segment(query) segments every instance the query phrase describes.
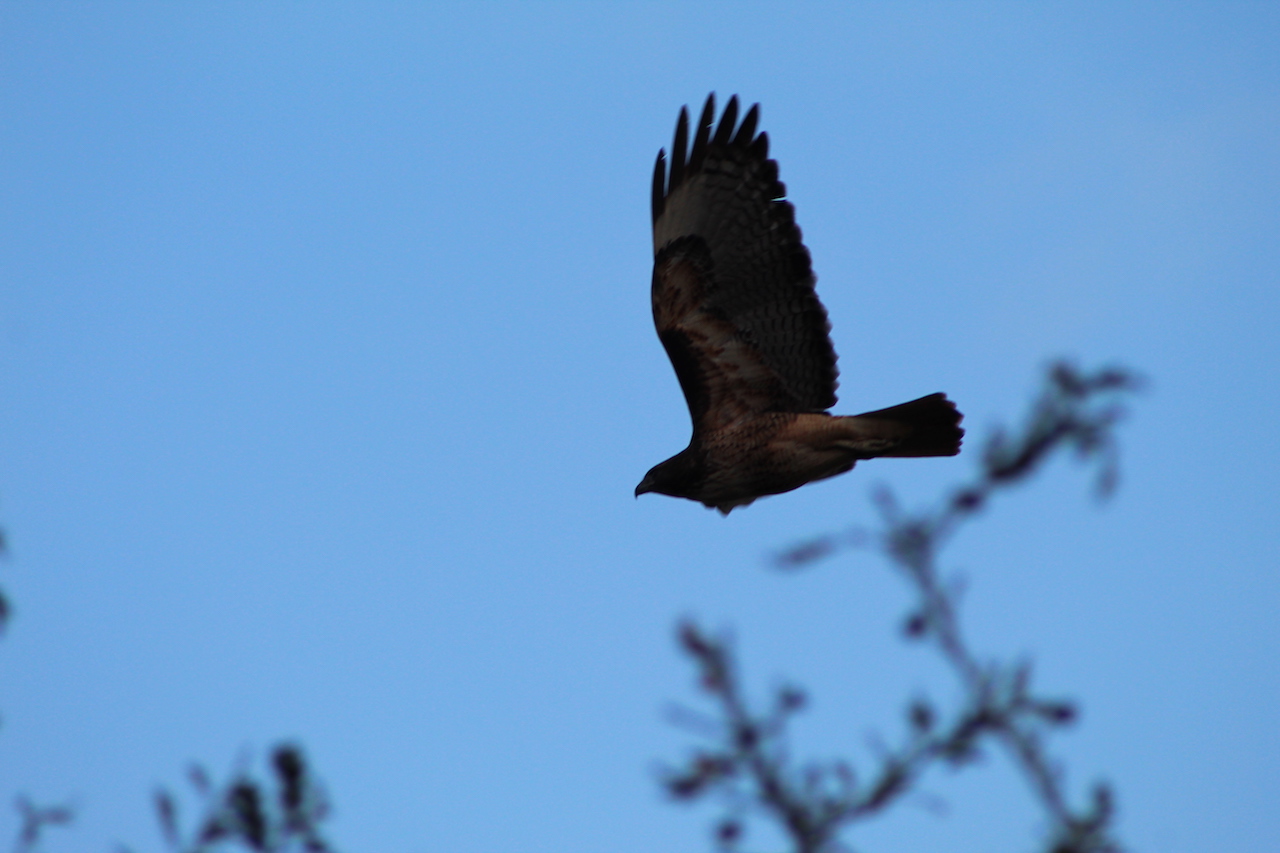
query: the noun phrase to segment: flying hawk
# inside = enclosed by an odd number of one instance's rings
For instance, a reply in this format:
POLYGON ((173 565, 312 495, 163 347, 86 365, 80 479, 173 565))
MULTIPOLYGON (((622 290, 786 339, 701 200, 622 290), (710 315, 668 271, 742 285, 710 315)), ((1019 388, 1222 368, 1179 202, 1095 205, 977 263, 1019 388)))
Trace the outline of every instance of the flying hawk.
POLYGON ((727 515, 733 508, 851 470, 857 461, 877 457, 956 456, 962 439, 961 415, 943 393, 855 416, 832 416, 825 411, 836 403, 837 370, 827 314, 815 291, 815 276, 775 161, 768 158, 768 135, 757 133, 758 103, 737 124, 738 100, 731 97, 716 128, 713 94, 707 99, 688 151, 689 123, 687 109, 680 111, 669 167, 664 151, 658 153, 651 190, 655 258, 651 293, 655 326, 680 382, 693 421, 689 447, 651 469, 635 490, 636 495, 654 492, 698 501, 727 515))

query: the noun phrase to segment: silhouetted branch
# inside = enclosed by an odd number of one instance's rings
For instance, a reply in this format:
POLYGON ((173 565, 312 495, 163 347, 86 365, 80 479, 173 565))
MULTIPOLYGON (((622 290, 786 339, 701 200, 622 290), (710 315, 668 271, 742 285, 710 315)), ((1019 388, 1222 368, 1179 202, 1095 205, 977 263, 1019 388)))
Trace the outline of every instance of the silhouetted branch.
POLYGON ((698 720, 699 733, 712 743, 679 769, 668 771, 663 782, 673 797, 690 800, 713 793, 727 802, 728 812, 715 833, 719 845, 732 848, 743 835, 742 817, 749 812, 764 813, 786 833, 796 853, 820 853, 834 849, 842 826, 878 813, 902 798, 925 770, 939 762, 960 766, 973 759, 984 742, 998 743, 1021 771, 1052 823, 1047 848, 1052 853, 1118 853, 1120 847, 1110 834, 1113 798, 1105 784, 1096 786, 1088 805, 1073 808, 1064 789, 1062 774, 1044 748, 1050 730, 1075 721, 1074 705, 1032 692, 1030 665, 980 660, 967 645, 958 620, 958 585, 939 574, 936 553, 960 524, 984 507, 995 492, 1029 477, 1058 449, 1072 449, 1080 459, 1096 464, 1098 495, 1110 495, 1117 481, 1117 452, 1112 428, 1124 413, 1116 398, 1139 387, 1136 377, 1113 368, 1086 375, 1061 362, 1054 365, 1022 431, 1013 437, 998 431, 983 451, 981 471, 974 481, 955 490, 938 511, 913 515, 903 512, 890 492, 882 490, 874 497, 883 521, 878 530, 812 539, 780 555, 778 564, 793 568, 814 563, 845 546, 873 542, 909 582, 917 597, 903 625, 906 637, 933 645, 956 674, 965 696, 958 709, 944 716, 923 699, 908 706, 906 740, 883 756, 876 771, 863 783, 847 763, 793 767, 785 746, 785 728, 791 714, 803 708, 804 695, 794 688, 779 689, 768 712, 753 712, 742 692, 730 643, 686 622, 678 629, 681 648, 696 662, 701 686, 717 706, 714 718, 683 710, 680 721, 698 720))
POLYGON ((162 833, 169 848, 176 853, 202 853, 235 848, 274 853, 299 850, 309 853, 329 853, 332 849, 320 834, 319 824, 328 815, 328 805, 318 786, 311 778, 301 751, 296 746, 280 745, 272 753, 272 785, 259 782, 244 774, 239 775, 221 789, 215 789, 203 769, 194 766, 189 773, 189 781, 204 804, 204 815, 189 836, 183 833, 178 811, 178 802, 168 790, 162 789, 155 794, 155 806, 162 833))
MULTIPOLYGON (((3 635, 7 628, 12 614, 11 606, 8 598, 4 591, 0 589, 0 635, 3 635)), ((7 557, 7 539, 4 530, 0 528, 0 557, 7 557)))
MULTIPOLYGON (((183 834, 176 799, 164 788, 155 794, 155 807, 165 842, 173 853, 204 853, 237 848, 269 853, 304 851, 308 853, 331 853, 332 849, 322 837, 319 826, 328 813, 328 805, 317 783, 312 779, 300 748, 281 744, 272 752, 272 786, 257 781, 242 773, 221 790, 215 790, 204 770, 196 766, 189 771, 189 781, 204 804, 204 815, 189 838, 183 834)), ((71 824, 75 813, 70 806, 39 807, 23 796, 18 797, 15 805, 21 817, 21 827, 13 848, 16 853, 37 853, 45 828, 71 824)), ((9 602, 0 590, 0 634, 6 626, 10 615, 9 602)), ((0 530, 0 557, 5 553, 4 533, 0 530)))
MULTIPOLYGON (((13 848, 16 853, 35 853, 39 848, 41 838, 45 829, 52 826, 67 826, 74 820, 74 810, 69 806, 36 806, 26 796, 19 795, 15 801, 15 807, 21 816, 21 825, 13 848)), ((7 627, 12 612, 9 601, 4 592, 0 589, 0 636, 7 627)), ((0 530, 0 557, 7 556, 7 543, 3 530, 0 530)))
POLYGON ((22 823, 18 838, 14 847, 15 853, 34 853, 38 850, 43 831, 49 826, 67 826, 74 820, 74 810, 69 806, 35 806, 24 796, 18 796, 15 805, 22 819, 22 823))

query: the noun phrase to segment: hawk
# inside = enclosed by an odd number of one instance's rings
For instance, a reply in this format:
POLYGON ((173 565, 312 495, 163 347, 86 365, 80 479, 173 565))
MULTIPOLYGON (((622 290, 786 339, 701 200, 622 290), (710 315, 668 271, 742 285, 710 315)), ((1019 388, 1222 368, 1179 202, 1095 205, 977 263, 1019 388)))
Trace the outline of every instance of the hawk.
POLYGON ((855 416, 834 416, 825 411, 836 403, 837 371, 827 312, 815 293, 815 276, 775 161, 768 158, 768 134, 756 132, 760 108, 754 104, 738 125, 738 96, 730 98, 716 128, 714 93, 707 100, 694 132, 690 151, 688 109, 680 111, 669 164, 663 150, 658 153, 652 184, 652 217, 655 257, 651 293, 654 324, 684 393, 693 424, 689 447, 651 469, 636 488, 635 495, 652 492, 698 501, 727 515, 733 508, 852 470, 857 461, 879 457, 929 457, 958 455, 963 434, 960 412, 942 393, 855 416))

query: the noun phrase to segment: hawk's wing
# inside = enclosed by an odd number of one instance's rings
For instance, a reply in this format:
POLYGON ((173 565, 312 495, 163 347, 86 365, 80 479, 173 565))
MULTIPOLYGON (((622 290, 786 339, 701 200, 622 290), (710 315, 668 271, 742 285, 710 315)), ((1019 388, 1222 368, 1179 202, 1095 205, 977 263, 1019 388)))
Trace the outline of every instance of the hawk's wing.
POLYGON ((655 166, 652 201, 655 259, 651 294, 656 328, 675 369, 690 409, 695 435, 763 412, 820 412, 834 405, 837 373, 826 311, 816 296, 810 258, 778 174, 776 162, 767 158, 768 135, 755 133, 759 106, 752 106, 735 133, 738 98, 731 98, 713 135, 714 95, 707 101, 688 153, 688 112, 680 112, 668 175, 665 153, 660 152, 655 166))

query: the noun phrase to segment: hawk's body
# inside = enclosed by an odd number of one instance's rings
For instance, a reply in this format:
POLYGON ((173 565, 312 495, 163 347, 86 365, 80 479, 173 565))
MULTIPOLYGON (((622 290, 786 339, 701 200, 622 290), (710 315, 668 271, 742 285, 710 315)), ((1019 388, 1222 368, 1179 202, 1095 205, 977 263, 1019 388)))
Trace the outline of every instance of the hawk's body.
POLYGON ((864 415, 838 417, 825 413, 836 401, 836 357, 829 338, 830 323, 815 292, 810 260, 773 160, 767 159, 768 135, 755 133, 759 107, 753 106, 735 133, 738 99, 732 97, 713 135, 714 98, 709 96, 688 152, 688 116, 681 110, 668 174, 664 152, 658 153, 653 186, 654 263, 652 298, 655 325, 686 397, 694 427, 689 448, 650 470, 635 494, 652 491, 697 500, 726 514, 734 507, 850 470, 858 460, 881 456, 945 456, 959 453, 961 416, 942 393, 864 415))

